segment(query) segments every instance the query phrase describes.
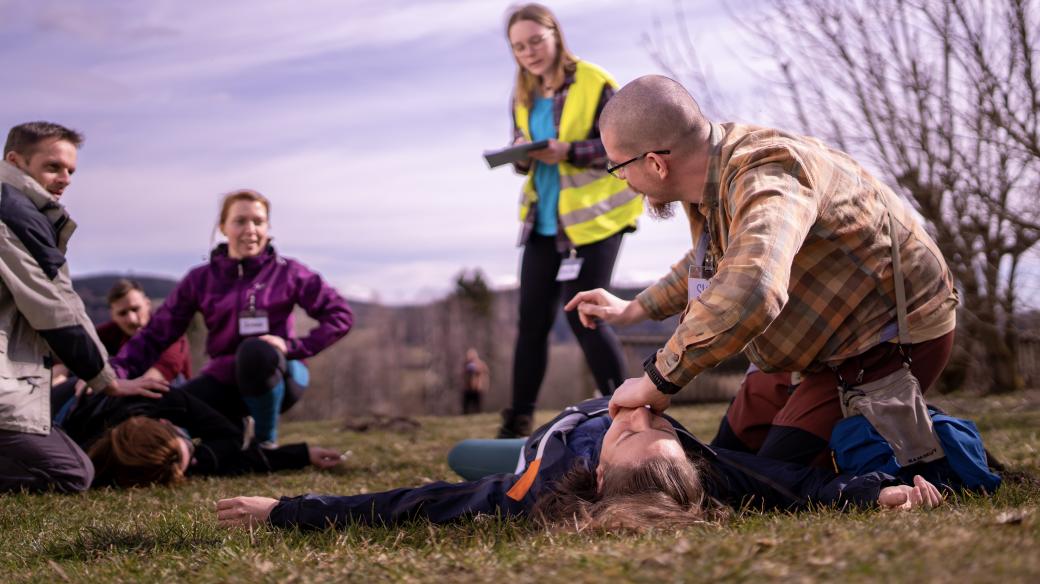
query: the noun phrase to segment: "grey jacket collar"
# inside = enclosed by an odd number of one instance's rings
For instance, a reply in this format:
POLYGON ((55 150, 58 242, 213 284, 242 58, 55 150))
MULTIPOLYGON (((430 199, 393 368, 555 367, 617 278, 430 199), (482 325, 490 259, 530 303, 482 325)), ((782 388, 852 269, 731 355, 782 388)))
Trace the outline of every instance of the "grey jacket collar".
POLYGON ((71 218, 55 196, 44 189, 36 180, 14 165, 5 160, 0 160, 0 182, 10 185, 25 195, 48 219, 52 224, 59 225, 58 242, 59 248, 64 251, 71 236, 76 228, 76 224, 71 218))
POLYGON ((0 181, 16 188, 32 200, 36 207, 42 211, 54 205, 60 206, 56 197, 47 191, 33 178, 10 162, 3 160, 0 164, 0 181))

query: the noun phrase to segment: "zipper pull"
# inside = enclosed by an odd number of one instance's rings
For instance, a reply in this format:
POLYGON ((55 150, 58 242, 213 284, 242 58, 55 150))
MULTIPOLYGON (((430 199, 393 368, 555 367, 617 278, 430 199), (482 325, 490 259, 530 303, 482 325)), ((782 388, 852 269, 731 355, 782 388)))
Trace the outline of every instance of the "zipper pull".
POLYGON ((238 268, 238 275, 239 279, 243 278, 244 274, 244 270, 243 265, 240 261, 237 266, 238 268))

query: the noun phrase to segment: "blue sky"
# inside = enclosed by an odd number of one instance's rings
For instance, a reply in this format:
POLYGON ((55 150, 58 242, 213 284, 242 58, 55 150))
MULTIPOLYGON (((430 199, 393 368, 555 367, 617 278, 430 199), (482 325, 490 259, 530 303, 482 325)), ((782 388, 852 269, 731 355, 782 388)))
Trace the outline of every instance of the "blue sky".
MULTIPOLYGON (((69 254, 74 275, 128 271, 177 277, 203 260, 212 242, 219 194, 241 186, 258 189, 273 200, 272 232, 281 251, 314 267, 349 296, 395 303, 425 300, 446 292, 459 269, 479 267, 499 286, 515 285, 518 265, 516 204, 523 179, 505 168, 488 170, 479 154, 509 140, 508 103, 515 66, 501 30, 510 2, 496 0, 414 1, 154 0, 140 3, 114 0, 0 0, 0 49, 7 71, 0 128, 36 118, 57 121, 86 132, 79 173, 63 200, 80 225, 69 254)), ((671 3, 660 0, 569 0, 550 3, 562 22, 569 45, 581 57, 606 67, 622 84, 644 74, 660 72, 644 44, 645 35, 672 34, 678 24, 671 3)), ((756 122, 770 123, 756 70, 755 54, 740 42, 740 30, 715 0, 686 1, 686 24, 697 38, 702 60, 730 112, 744 111, 756 122)), ((656 222, 643 218, 639 232, 626 238, 615 273, 615 283, 646 283, 663 274, 690 244, 683 220, 656 222)), ((744 14, 753 16, 753 4, 743 4, 744 14)))
MULTIPOLYGON (((509 140, 508 104, 515 65, 501 32, 508 1, 411 2, 256 1, 178 2, 0 0, 0 50, 14 83, 6 86, 0 127, 44 117, 80 129, 87 135, 76 180, 64 200, 81 226, 69 255, 74 274, 122 271, 178 276, 205 257, 212 235, 218 194, 240 186, 259 189, 272 199, 272 231, 282 252, 313 266, 349 295, 398 302, 429 298, 449 288, 451 276, 463 267, 481 267, 501 287, 515 283, 518 262, 516 204, 522 179, 504 168, 489 171, 479 154, 509 140)), ((553 2, 574 52, 604 66, 622 82, 658 71, 640 40, 657 19, 672 14, 667 2, 601 1, 553 2)), ((641 232, 627 239, 616 273, 616 282, 648 282, 680 256, 688 240, 682 222, 654 223, 644 219, 641 232)), ((729 23, 716 9, 697 18, 707 28, 729 23)))
MULTIPOLYGON (((509 136, 508 101, 515 68, 502 32, 508 1, 279 2, 267 0, 129 2, 61 0, 0 0, 0 46, 11 83, 5 84, 0 127, 38 118, 58 121, 86 132, 79 172, 64 201, 80 225, 69 254, 74 275, 121 271, 177 277, 202 260, 210 246, 219 194, 238 187, 256 188, 273 199, 272 230, 281 251, 312 265, 348 295, 397 303, 426 299, 444 292, 459 269, 481 267, 497 285, 515 284, 518 263, 516 205, 522 179, 505 168, 488 171, 480 155, 483 150, 504 145, 509 136)), ((654 30, 653 18, 671 19, 670 2, 576 0, 551 3, 576 54, 609 69, 622 84, 642 74, 658 72, 640 38, 654 30)), ((688 232, 680 220, 658 224, 645 219, 639 232, 626 240, 614 279, 620 283, 646 282, 663 273, 688 245, 688 232)), ((690 26, 707 31, 733 26, 711 1, 690 26)), ((738 65, 724 51, 719 61, 735 84, 743 83, 738 65)))

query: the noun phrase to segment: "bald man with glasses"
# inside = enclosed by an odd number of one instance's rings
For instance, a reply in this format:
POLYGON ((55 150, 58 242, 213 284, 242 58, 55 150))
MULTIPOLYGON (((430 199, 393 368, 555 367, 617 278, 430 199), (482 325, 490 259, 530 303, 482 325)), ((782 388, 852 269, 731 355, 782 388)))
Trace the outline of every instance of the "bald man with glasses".
POLYGON ((681 314, 681 323, 666 344, 645 360, 642 377, 627 380, 612 397, 611 408, 649 406, 658 412, 668 408, 672 396, 702 372, 743 351, 753 365, 719 428, 716 445, 792 462, 827 465, 829 433, 843 416, 838 385, 856 386, 886 377, 907 364, 924 391, 937 379, 952 351, 957 297, 949 270, 939 249, 903 200, 850 157, 816 139, 769 128, 707 120, 691 95, 679 83, 662 76, 645 76, 622 88, 604 109, 599 126, 609 161, 607 170, 644 195, 651 215, 667 219, 680 207, 688 219, 694 244, 664 277, 628 302, 599 289, 581 292, 568 302, 566 310, 577 310, 584 325, 594 328, 600 321, 619 326, 681 314), (899 334, 894 257, 900 258, 906 295, 906 335, 899 334), (893 257, 892 228, 899 248, 893 257))

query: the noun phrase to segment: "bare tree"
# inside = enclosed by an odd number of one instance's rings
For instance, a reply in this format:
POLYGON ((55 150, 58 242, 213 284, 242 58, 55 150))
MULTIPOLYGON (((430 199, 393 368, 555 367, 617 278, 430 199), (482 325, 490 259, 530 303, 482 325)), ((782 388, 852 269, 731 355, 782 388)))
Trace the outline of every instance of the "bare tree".
MULTIPOLYGON (((1016 370, 1017 332, 1013 319, 1021 304, 1018 281, 1023 259, 1040 238, 1040 129, 1040 70, 1035 62, 1040 52, 1040 10, 1029 0, 769 0, 765 13, 737 15, 749 39, 777 66, 772 86, 786 96, 789 106, 777 115, 792 130, 821 136, 872 165, 915 206, 945 254, 961 291, 963 340, 969 343, 971 354, 976 356, 974 381, 993 391, 1014 390, 1023 384, 1016 370)), ((682 78, 696 88, 704 84, 705 75, 682 78)), ((684 70, 699 62, 694 55, 672 69, 684 70)), ((654 57, 668 62, 668 53, 658 50, 654 57)), ((681 42, 693 52, 693 40, 681 42)))

